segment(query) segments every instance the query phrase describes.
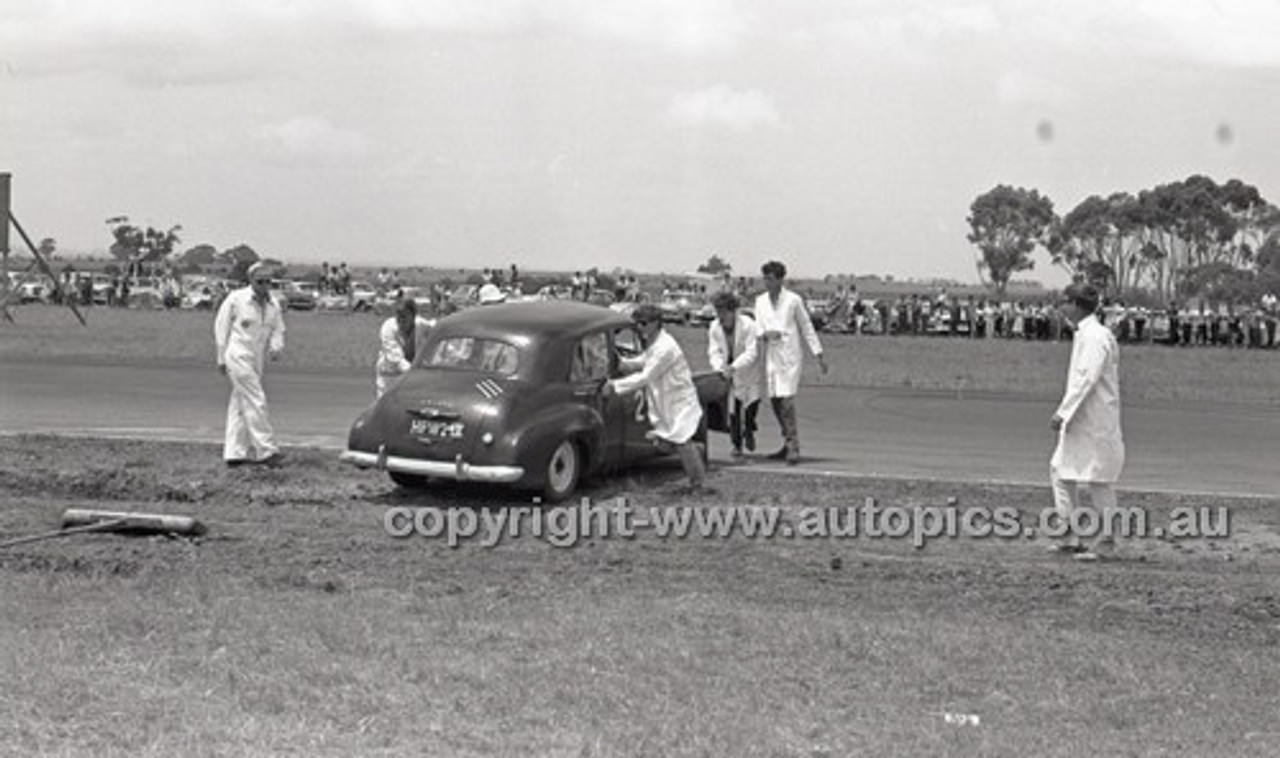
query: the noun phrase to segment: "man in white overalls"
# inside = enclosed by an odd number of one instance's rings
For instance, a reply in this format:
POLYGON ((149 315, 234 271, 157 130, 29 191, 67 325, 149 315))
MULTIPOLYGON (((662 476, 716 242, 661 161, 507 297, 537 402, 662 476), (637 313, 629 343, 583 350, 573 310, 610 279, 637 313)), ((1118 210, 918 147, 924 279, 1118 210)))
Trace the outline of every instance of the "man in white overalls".
POLYGON ((215 333, 218 369, 230 380, 231 392, 228 407, 224 448, 224 459, 228 466, 257 463, 275 467, 281 464, 282 456, 274 440, 268 413, 267 401, 261 380, 267 354, 275 361, 283 351, 285 328, 280 307, 269 294, 270 275, 260 261, 248 269, 250 285, 229 293, 219 307, 215 321, 215 333))

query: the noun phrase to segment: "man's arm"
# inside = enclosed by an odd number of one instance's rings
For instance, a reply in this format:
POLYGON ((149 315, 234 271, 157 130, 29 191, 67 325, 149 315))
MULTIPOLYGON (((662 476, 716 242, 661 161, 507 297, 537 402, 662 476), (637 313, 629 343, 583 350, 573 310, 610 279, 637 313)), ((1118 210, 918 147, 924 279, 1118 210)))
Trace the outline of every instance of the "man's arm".
POLYGON ((1071 367, 1066 390, 1054 417, 1060 421, 1055 428, 1069 424, 1082 402, 1099 382, 1110 349, 1104 339, 1087 335, 1081 335, 1084 340, 1078 364, 1071 367))
POLYGON ((811 353, 818 362, 823 373, 827 373, 828 367, 823 354, 823 349, 806 307, 802 299, 796 294, 793 309, 793 317, 811 353))
POLYGON ((232 302, 233 298, 229 296, 224 298, 217 312, 215 319, 214 329, 216 356, 216 364, 220 370, 225 370, 225 354, 230 335, 230 331, 234 316, 232 302))
POLYGON ((761 332, 754 320, 742 319, 739 323, 738 329, 742 329, 745 347, 732 364, 733 370, 739 370, 751 365, 756 361, 759 352, 758 348, 761 332))
POLYGON ((273 358, 277 358, 282 354, 285 344, 285 326, 281 308, 273 303, 268 310, 272 321, 269 342, 269 352, 273 358))
POLYGON ((646 354, 640 370, 627 376, 612 380, 610 383, 614 391, 619 394, 625 394, 636 391, 650 384, 667 371, 675 364, 677 357, 678 348, 653 351, 646 354))
POLYGON ((707 353, 709 365, 713 371, 724 372, 726 365, 726 336, 723 329, 719 327, 718 322, 713 322, 708 328, 708 338, 707 353))

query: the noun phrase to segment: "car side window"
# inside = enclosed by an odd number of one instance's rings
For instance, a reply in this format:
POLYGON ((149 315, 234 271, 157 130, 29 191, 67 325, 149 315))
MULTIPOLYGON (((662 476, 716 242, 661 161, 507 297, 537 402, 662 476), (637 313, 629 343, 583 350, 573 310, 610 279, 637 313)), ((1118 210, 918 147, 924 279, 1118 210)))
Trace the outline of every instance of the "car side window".
POLYGON ((630 326, 618 329, 614 335, 615 348, 620 356, 626 358, 633 358, 643 354, 644 348, 641 339, 635 328, 630 326))
POLYGON ((623 370, 622 361, 628 359, 636 359, 642 356, 644 352, 644 345, 637 330, 633 327, 627 326, 615 330, 613 334, 613 342, 614 352, 612 356, 610 369, 613 376, 620 376, 635 370, 634 362, 629 369, 623 370))
POLYGON ((575 345, 570 375, 570 382, 580 382, 606 379, 609 375, 609 359, 607 333, 599 332, 584 337, 575 345))

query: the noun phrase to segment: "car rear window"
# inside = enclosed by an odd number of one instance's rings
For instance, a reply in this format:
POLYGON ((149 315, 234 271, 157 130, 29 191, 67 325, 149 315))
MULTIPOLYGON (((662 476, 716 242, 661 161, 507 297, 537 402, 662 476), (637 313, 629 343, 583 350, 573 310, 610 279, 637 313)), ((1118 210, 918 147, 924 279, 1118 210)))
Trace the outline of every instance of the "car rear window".
POLYGON ((470 369, 508 375, 515 374, 519 366, 519 352, 516 346, 497 340, 469 337, 450 337, 438 341, 422 363, 423 367, 470 369))

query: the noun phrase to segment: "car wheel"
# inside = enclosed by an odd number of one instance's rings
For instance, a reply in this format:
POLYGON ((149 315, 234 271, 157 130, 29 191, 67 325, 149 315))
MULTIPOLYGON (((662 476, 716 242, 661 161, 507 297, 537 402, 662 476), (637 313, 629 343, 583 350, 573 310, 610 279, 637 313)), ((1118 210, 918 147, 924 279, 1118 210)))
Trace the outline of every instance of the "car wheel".
POLYGON ((571 496, 576 489, 581 476, 583 458, 576 442, 571 439, 564 439, 554 450, 548 459, 545 474, 546 481, 543 492, 544 501, 551 503, 559 503, 571 496))
POLYGON ((430 478, 425 476, 404 473, 392 471, 388 473, 393 482, 400 487, 408 489, 423 489, 429 486, 431 482, 430 478))

